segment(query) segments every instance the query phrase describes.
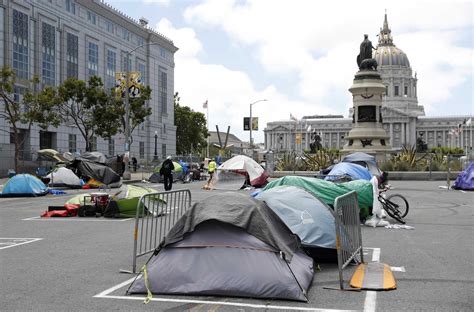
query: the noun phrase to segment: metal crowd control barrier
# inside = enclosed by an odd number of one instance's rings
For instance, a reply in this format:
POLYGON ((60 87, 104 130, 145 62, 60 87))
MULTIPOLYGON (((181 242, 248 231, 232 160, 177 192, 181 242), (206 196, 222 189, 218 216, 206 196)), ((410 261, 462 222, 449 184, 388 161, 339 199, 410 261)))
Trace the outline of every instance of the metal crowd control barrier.
POLYGON ((142 196, 137 204, 137 208, 134 232, 134 245, 133 256, 132 273, 137 273, 137 258, 153 252, 158 245, 183 214, 188 210, 191 205, 191 194, 190 190, 177 190, 164 192, 150 193, 142 196))
POLYGON ((360 223, 358 202, 357 193, 354 191, 351 192, 336 198, 334 206, 336 230, 336 246, 338 258, 338 264, 340 285, 340 289, 344 289, 343 282, 343 270, 353 259, 357 261, 363 262, 363 253, 361 229, 360 223), (356 257, 360 253, 360 259, 356 257))

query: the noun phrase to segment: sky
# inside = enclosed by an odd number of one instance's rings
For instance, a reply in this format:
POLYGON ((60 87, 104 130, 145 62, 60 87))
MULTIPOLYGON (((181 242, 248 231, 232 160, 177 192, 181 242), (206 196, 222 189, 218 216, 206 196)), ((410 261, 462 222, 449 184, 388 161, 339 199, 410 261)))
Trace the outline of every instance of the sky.
POLYGON ((252 106, 252 117, 259 117, 259 130, 251 132, 255 143, 264 142, 263 130, 268 122, 313 115, 334 114, 348 116, 353 98, 348 90, 357 71, 356 57, 365 33, 375 46, 386 12, 395 45, 407 54, 413 71, 417 73, 419 105, 423 105, 427 117, 474 115, 473 46, 473 0, 401 0, 349 1, 335 0, 327 1, 305 0, 105 0, 111 5, 136 20, 144 16, 149 22, 149 26, 172 40, 179 49, 175 54, 175 92, 179 92, 180 104, 209 115, 209 130, 215 131, 217 125, 223 133, 230 126, 230 132, 244 141, 249 141, 249 132, 243 130, 243 118, 250 116, 250 103, 258 102, 252 106), (208 100, 208 112, 202 105, 208 100))

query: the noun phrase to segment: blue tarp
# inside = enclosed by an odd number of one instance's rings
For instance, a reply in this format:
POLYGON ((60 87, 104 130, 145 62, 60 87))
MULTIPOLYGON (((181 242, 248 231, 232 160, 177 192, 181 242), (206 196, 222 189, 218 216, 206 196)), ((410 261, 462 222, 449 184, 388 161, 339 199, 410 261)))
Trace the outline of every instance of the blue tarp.
POLYGON ((337 180, 341 176, 346 175, 350 176, 352 180, 371 180, 372 176, 368 169, 360 165, 347 162, 342 162, 335 165, 334 166, 325 178, 325 180, 330 181, 337 180))
POLYGON ((471 162, 467 168, 459 174, 454 183, 453 186, 454 189, 469 190, 474 190, 474 163, 471 162))
POLYGON ((299 237, 303 246, 311 247, 336 248, 336 243, 335 222, 334 217, 327 207, 322 201, 303 189, 295 186, 278 186, 268 190, 260 192, 255 198, 264 202, 274 211, 293 233, 299 237))
POLYGON ((18 174, 8 180, 3 189, 0 197, 19 197, 42 196, 48 194, 48 187, 40 180, 34 176, 27 174, 18 174))

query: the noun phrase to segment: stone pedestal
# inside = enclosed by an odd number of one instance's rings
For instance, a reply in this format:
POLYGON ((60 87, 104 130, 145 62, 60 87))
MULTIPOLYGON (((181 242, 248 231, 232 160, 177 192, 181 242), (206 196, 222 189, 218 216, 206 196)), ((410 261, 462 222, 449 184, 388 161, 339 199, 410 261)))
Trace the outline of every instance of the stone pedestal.
POLYGON ((342 151, 343 155, 354 152, 363 152, 374 155, 380 160, 384 159, 386 154, 392 149, 389 141, 390 137, 383 128, 382 123, 382 115, 381 111, 382 105, 382 99, 386 90, 384 85, 378 72, 374 70, 362 70, 356 73, 353 84, 349 90, 353 96, 353 125, 351 130, 345 139, 346 143, 342 151))

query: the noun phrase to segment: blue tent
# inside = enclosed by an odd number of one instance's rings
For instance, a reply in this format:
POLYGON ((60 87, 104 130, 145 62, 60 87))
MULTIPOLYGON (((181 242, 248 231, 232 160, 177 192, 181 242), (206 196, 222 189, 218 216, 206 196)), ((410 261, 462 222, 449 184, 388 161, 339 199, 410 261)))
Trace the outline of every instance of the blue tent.
POLYGON ((355 152, 345 156, 342 160, 342 162, 353 163, 361 165, 365 167, 369 170, 372 175, 376 176, 380 176, 381 172, 378 166, 376 161, 375 156, 371 155, 361 152, 355 152))
POLYGON ((454 183, 453 186, 454 189, 469 190, 474 190, 474 164, 472 161, 467 168, 459 174, 454 183))
POLYGON ((330 181, 336 180, 342 176, 349 176, 353 180, 371 180, 372 176, 368 169, 360 165, 348 162, 342 162, 333 166, 331 170, 325 178, 325 180, 330 181))
POLYGON ((299 237, 303 248, 314 260, 324 262, 337 260, 335 224, 335 220, 331 208, 315 196, 303 189, 295 186, 286 185, 284 186, 279 186, 260 192, 255 198, 264 202, 272 209, 291 231, 291 232, 299 237))
POLYGON ((48 194, 48 187, 40 180, 34 176, 27 174, 18 174, 8 180, 6 184, 4 185, 2 193, 1 192, 0 197, 27 197, 42 196, 48 194))

